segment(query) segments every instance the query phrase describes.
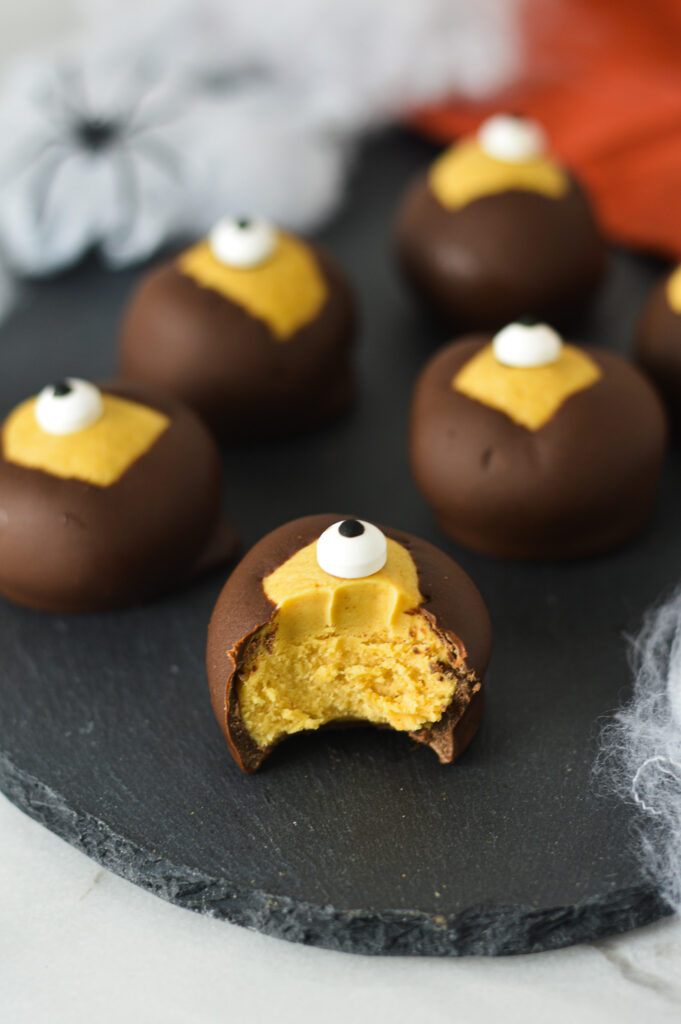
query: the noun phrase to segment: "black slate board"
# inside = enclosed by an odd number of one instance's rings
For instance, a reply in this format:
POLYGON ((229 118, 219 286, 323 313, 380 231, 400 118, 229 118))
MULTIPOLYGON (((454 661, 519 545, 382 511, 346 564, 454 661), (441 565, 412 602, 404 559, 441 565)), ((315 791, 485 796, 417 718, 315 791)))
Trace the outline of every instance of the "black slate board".
MULTIPOLYGON (((429 750, 415 749, 405 737, 366 729, 299 738, 282 746, 260 774, 245 778, 228 757, 210 709, 203 665, 205 626, 225 574, 219 573, 150 607, 113 614, 71 617, 36 614, 0 603, 0 787, 28 813, 114 871, 171 901, 291 940, 355 952, 457 955, 515 953, 553 948, 640 926, 669 911, 637 868, 631 809, 595 793, 591 775, 600 721, 629 693, 624 631, 636 628, 645 607, 681 575, 678 512, 681 502, 679 455, 671 456, 655 518, 645 536, 620 553, 578 564, 536 566, 496 562, 459 549, 440 534, 409 479, 405 450, 406 412, 414 373, 447 333, 427 319, 400 285, 390 260, 388 229, 403 184, 433 155, 427 144, 397 133, 372 142, 359 164, 345 210, 322 237, 347 268, 359 293, 363 326, 359 359, 361 395, 351 416, 323 433, 294 442, 226 452, 225 503, 247 546, 282 521, 309 512, 348 509, 421 535, 448 549, 475 578, 489 605, 496 632, 482 731, 458 765, 443 769, 429 750)), ((111 374, 117 318, 138 272, 104 273, 94 261, 58 279, 31 287, 23 305, 0 330, 0 413, 47 381, 69 373, 95 377, 111 374)), ((626 350, 636 309, 661 268, 619 253, 584 336, 626 350)))

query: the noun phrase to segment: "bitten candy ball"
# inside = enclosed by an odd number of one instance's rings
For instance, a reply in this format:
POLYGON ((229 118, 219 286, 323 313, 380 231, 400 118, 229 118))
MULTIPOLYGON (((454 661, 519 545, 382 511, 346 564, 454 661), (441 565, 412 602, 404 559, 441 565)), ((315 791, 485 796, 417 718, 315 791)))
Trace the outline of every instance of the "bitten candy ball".
POLYGON ((218 436, 226 440, 251 440, 281 437, 313 429, 338 416, 350 404, 354 391, 352 357, 355 329, 354 303, 346 278, 327 252, 277 228, 262 218, 225 218, 216 224, 207 238, 145 276, 131 300, 124 319, 120 347, 121 375, 173 393, 200 414, 218 436))
POLYGON ((203 570, 233 558, 237 547, 235 534, 220 514, 221 463, 215 443, 199 419, 176 401, 131 384, 116 382, 99 386, 71 376, 46 387, 11 412, 0 429, 0 594, 17 603, 52 611, 92 611, 137 604, 185 582, 203 570))
POLYGON ((496 329, 526 313, 553 320, 569 316, 588 299, 603 275, 606 253, 586 193, 568 170, 547 154, 543 129, 533 121, 497 114, 482 124, 477 134, 453 144, 410 188, 399 210, 396 227, 397 258, 408 280, 420 295, 457 327, 496 329))
POLYGON ((414 740, 431 748, 442 763, 451 763, 464 751, 478 728, 482 709, 482 683, 491 650, 491 628, 486 606, 472 581, 455 562, 435 547, 408 534, 378 526, 353 517, 314 515, 290 522, 264 537, 237 566, 220 593, 208 629, 207 666, 213 709, 232 756, 245 773, 256 771, 275 747, 291 735, 333 725, 370 724, 408 734, 414 740))
POLYGON ((658 396, 645 378, 632 364, 612 352, 567 344, 547 324, 526 322, 509 325, 495 335, 474 335, 447 345, 427 363, 416 384, 412 402, 410 433, 410 461, 414 479, 442 528, 456 541, 488 555, 523 559, 561 559, 591 555, 621 544, 642 528, 650 513, 665 452, 666 418, 658 396))

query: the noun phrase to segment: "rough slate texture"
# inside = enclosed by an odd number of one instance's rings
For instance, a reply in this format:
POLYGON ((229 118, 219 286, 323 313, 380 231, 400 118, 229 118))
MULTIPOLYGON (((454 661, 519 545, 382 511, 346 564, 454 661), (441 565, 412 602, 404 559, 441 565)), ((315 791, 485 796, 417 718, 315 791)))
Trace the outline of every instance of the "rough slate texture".
MULTIPOLYGON (((172 902, 295 941, 358 952, 454 955, 511 953, 552 948, 640 926, 668 911, 637 870, 631 809, 594 792, 591 775, 599 721, 628 694, 629 680, 622 632, 636 628, 644 608, 681 575, 678 510, 681 500, 681 464, 672 458, 653 524, 644 537, 621 553, 579 564, 557 567, 504 564, 462 551, 438 532, 408 476, 405 448, 406 412, 413 374, 446 333, 413 304, 393 273, 389 251, 390 216, 402 184, 431 157, 427 145, 394 134, 372 145, 356 176, 348 208, 324 239, 348 268, 359 291, 363 324, 360 398, 352 416, 321 434, 297 442, 226 453, 225 503, 247 544, 296 514, 349 507, 442 544, 473 575, 489 605, 497 636, 482 730, 464 758, 449 769, 401 736, 366 729, 299 738, 283 746, 258 776, 244 778, 228 757, 210 709, 203 667, 205 625, 222 581, 220 573, 147 608, 90 617, 49 616, 0 604, 0 786, 20 807, 106 866, 172 902)), ((92 264, 60 279, 33 287, 24 306, 0 330, 0 414, 48 380, 70 373, 94 377, 111 374, 116 322, 135 273, 105 274, 92 264)), ((634 313, 659 269, 620 255, 584 336, 626 348, 634 313)))

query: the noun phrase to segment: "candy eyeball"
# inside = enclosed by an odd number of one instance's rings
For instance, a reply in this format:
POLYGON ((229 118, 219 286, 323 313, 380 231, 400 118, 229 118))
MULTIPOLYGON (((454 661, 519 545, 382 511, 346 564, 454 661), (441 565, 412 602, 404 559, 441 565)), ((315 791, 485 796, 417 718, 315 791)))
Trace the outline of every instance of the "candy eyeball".
POLYGON ((213 255, 219 262, 229 267, 240 269, 257 267, 269 259, 275 251, 277 239, 276 229, 267 220, 259 218, 221 218, 210 232, 209 241, 213 255))
POLYGON ((525 319, 507 325, 494 336, 493 343, 494 354, 498 362, 510 367, 535 367, 553 364, 560 358, 563 345, 562 339, 555 330, 546 324, 525 319))
POLYGON ((317 560, 320 567, 328 574, 339 578, 352 579, 370 576, 382 569, 387 559, 387 542, 384 534, 373 524, 358 519, 346 519, 332 525, 322 533, 317 542, 317 560))
POLYGON ((102 395, 98 388, 90 382, 76 378, 66 378, 42 389, 35 404, 35 416, 38 424, 44 432, 54 435, 65 435, 79 431, 95 423, 103 413, 102 395))
POLYGON ((535 121, 504 114, 497 114, 484 121, 478 130, 477 137, 481 148, 489 156, 506 163, 520 163, 541 157, 546 152, 546 138, 543 128, 535 121))

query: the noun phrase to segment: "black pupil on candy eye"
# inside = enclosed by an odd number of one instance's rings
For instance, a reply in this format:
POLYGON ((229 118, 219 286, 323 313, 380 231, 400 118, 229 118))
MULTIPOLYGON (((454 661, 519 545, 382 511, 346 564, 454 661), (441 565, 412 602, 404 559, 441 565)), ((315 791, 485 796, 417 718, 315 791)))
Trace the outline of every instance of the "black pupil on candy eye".
POLYGON ((536 326, 538 322, 537 318, 530 315, 524 315, 516 321, 519 325, 530 327, 536 326))
POLYGON ((62 380, 55 383, 52 388, 54 397, 63 397, 71 393, 73 389, 67 381, 62 380))
POLYGON ((250 227, 250 220, 247 218, 239 218, 236 222, 238 229, 245 230, 250 227))
POLYGON ((350 519, 341 522, 338 529, 341 536, 348 537, 357 537, 364 533, 364 525, 359 521, 354 519, 350 519))

